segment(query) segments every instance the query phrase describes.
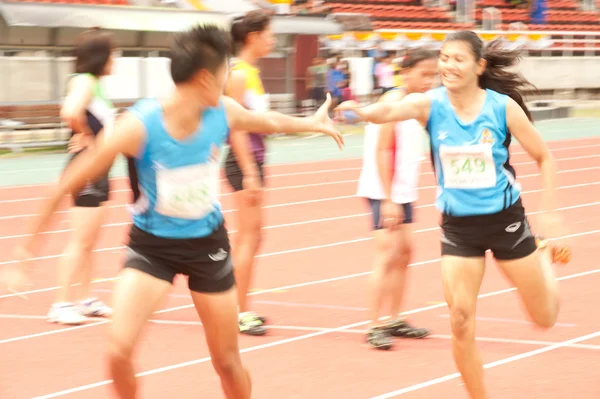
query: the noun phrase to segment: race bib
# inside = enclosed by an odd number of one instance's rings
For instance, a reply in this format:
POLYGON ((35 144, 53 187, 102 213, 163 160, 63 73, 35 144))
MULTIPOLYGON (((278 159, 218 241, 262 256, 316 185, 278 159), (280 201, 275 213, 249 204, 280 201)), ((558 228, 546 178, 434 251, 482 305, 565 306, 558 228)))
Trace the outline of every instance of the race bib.
POLYGON ((219 165, 215 161, 204 164, 192 165, 173 169, 159 168, 156 173, 157 195, 155 210, 159 213, 166 216, 184 219, 200 219, 213 211, 218 203, 219 189, 219 165))
POLYGON ((453 147, 441 145, 439 150, 444 176, 444 188, 474 189, 494 187, 496 184, 496 172, 491 145, 487 144, 476 144, 478 145, 453 147))

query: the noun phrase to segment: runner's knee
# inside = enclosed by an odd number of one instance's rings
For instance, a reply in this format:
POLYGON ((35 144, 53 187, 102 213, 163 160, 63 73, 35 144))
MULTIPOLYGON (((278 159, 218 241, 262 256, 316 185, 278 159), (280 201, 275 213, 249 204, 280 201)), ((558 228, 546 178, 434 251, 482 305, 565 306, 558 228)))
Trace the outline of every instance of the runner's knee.
POLYGON ((455 338, 460 341, 464 341, 474 339, 474 321, 473 323, 474 314, 469 311, 467 307, 459 304, 451 306, 450 313, 451 325, 452 333, 455 338))
POLYGON ((221 376, 226 376, 231 375, 236 373, 238 369, 242 367, 240 356, 238 351, 232 348, 230 349, 222 349, 210 356, 213 366, 218 374, 221 376))

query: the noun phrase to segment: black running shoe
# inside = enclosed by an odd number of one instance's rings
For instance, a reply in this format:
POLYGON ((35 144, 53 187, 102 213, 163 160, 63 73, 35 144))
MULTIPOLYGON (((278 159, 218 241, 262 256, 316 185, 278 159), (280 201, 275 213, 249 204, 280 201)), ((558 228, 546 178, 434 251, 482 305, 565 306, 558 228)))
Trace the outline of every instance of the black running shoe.
POLYGON ((393 344, 393 340, 390 334, 389 330, 383 327, 373 327, 368 330, 366 336, 366 340, 369 345, 376 349, 381 350, 389 350, 393 344))
POLYGON ((430 331, 424 328, 416 328, 407 323, 405 320, 397 319, 392 321, 386 326, 392 336, 397 337, 418 339, 423 338, 429 335, 430 331))
POLYGON ((252 313, 247 313, 239 316, 238 324, 240 333, 249 335, 258 336, 265 335, 267 331, 263 324, 262 320, 259 317, 252 313))

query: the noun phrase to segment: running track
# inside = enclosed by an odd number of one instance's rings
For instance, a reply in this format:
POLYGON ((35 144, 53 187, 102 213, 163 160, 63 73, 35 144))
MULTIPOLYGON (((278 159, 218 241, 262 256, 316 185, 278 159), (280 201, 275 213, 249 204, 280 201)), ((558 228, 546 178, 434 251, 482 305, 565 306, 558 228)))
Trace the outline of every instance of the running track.
MULTIPOLYGON (((354 196, 360 163, 359 159, 268 166, 266 242, 259 258, 253 301, 255 309, 271 319, 270 332, 267 337, 240 337, 244 363, 251 369, 255 398, 416 398, 466 398, 450 353, 450 333, 439 273, 438 212, 431 206, 435 193, 430 165, 424 163, 414 237, 416 247, 404 309, 413 323, 434 329, 434 337, 419 341, 400 340, 392 352, 379 352, 364 347, 361 334, 366 325, 366 283, 370 268, 372 244, 366 206, 354 196)), ((573 247, 573 263, 558 270, 564 302, 557 327, 547 332, 536 329, 527 320, 514 293, 491 261, 482 287, 478 311, 478 335, 493 399, 533 398, 600 398, 596 366, 600 347, 600 313, 596 311, 597 289, 600 283, 600 269, 596 263, 600 230, 600 138, 550 142, 559 169, 560 201, 566 224, 564 241, 573 247)), ((97 319, 79 327, 57 327, 43 320, 54 293, 56 261, 68 237, 68 213, 58 213, 40 249, 34 283, 25 300, 11 294, 0 294, 0 398, 112 398, 103 363, 105 322, 97 319)), ((183 283, 180 279, 148 327, 137 352, 136 363, 142 390, 141 399, 223 398, 210 362, 202 331, 183 283)), ((130 196, 124 179, 114 179, 111 208, 97 250, 97 279, 92 286, 97 295, 109 302, 112 283, 120 265, 129 219, 124 206, 130 196)), ((47 185, 0 187, 0 266, 11 262, 10 251, 19 242, 31 215, 36 212, 47 185)), ((525 193, 523 197, 534 227, 541 186, 537 166, 516 146, 512 158, 525 193)), ((231 197, 225 190, 222 197, 229 229, 235 234, 231 197)))

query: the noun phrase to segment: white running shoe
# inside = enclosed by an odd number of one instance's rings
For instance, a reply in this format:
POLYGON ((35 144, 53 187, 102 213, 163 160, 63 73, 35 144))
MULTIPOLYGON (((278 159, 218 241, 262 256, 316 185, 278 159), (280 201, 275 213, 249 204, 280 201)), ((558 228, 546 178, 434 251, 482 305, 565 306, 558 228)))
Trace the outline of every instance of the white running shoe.
POLYGON ((108 306, 101 301, 97 298, 90 298, 80 302, 80 310, 82 315, 89 317, 108 317, 112 316, 112 308, 108 306))
POLYGON ((51 307, 47 315, 47 322, 68 325, 80 325, 86 322, 87 318, 81 313, 80 309, 71 303, 54 303, 51 307))

